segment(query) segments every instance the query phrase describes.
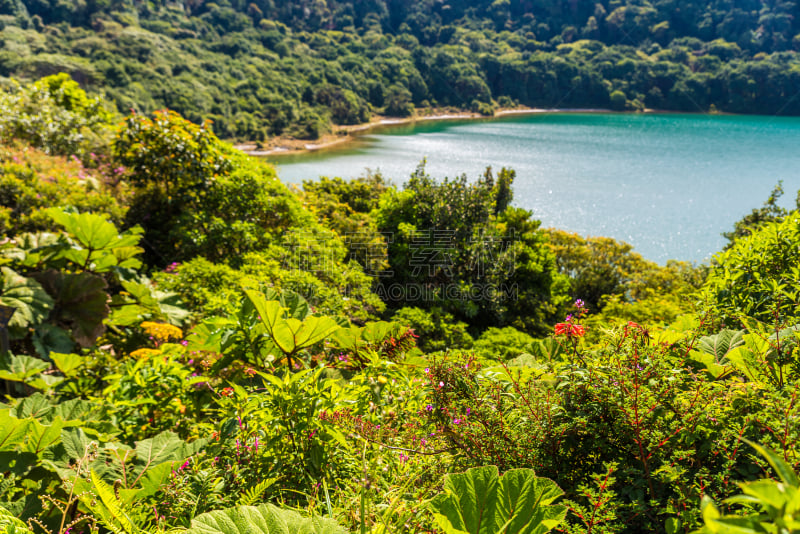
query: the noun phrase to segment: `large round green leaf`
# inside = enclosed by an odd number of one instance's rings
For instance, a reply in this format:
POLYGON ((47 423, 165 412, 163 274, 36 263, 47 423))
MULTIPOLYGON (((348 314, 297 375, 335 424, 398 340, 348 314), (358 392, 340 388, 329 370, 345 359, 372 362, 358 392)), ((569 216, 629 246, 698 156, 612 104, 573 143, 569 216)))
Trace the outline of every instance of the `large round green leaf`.
POLYGON ((9 322, 9 327, 12 331, 26 328, 45 322, 53 306, 53 300, 38 282, 30 278, 25 277, 6 267, 1 267, 0 280, 0 304, 17 309, 9 322))
POLYGON ((185 534, 344 534, 347 532, 333 520, 316 516, 307 518, 292 510, 282 509, 270 504, 265 504, 257 507, 249 506, 240 506, 233 508, 205 513, 194 518, 185 534))

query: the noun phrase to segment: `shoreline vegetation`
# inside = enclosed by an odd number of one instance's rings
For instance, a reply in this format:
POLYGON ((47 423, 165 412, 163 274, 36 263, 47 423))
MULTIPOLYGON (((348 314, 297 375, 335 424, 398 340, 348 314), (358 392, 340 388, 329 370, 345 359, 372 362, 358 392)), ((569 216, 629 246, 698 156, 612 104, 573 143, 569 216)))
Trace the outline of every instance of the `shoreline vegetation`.
MULTIPOLYGON (((295 155, 310 152, 314 152, 348 144, 360 136, 382 127, 402 125, 425 121, 492 118, 478 113, 460 110, 437 109, 431 110, 430 114, 424 114, 407 117, 397 117, 378 115, 373 116, 369 122, 352 125, 334 125, 332 131, 322 135, 317 140, 309 140, 297 139, 286 136, 276 136, 262 143, 255 143, 251 142, 234 144, 235 147, 249 155, 259 157, 281 155, 295 155)), ((515 111, 519 113, 533 113, 539 110, 523 109, 499 111, 492 116, 497 117, 506 115, 508 111, 515 111)))
MULTIPOLYGON (((282 136, 276 136, 262 143, 248 142, 234 143, 234 147, 248 155, 256 157, 297 155, 336 148, 343 148, 355 141, 360 137, 380 128, 413 124, 418 122, 477 119, 494 119, 511 116, 545 113, 620 113, 609 109, 591 108, 585 109, 563 108, 538 108, 517 107, 497 110, 493 115, 483 115, 479 113, 460 110, 435 109, 428 114, 405 117, 375 116, 368 122, 355 125, 334 126, 332 131, 312 141, 282 136)), ((650 113, 659 111, 647 109, 643 113, 650 113)))

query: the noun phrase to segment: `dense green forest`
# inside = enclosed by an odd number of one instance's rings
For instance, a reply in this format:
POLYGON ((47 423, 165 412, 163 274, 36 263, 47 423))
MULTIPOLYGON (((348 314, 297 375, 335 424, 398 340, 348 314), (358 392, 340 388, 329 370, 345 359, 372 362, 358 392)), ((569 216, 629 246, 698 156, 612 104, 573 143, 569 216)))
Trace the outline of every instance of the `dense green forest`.
POLYGON ((294 192, 281 183, 272 167, 238 152, 211 131, 170 111, 119 116, 63 73, 0 93, 0 313, 9 348, 0 352, 0 534, 151 533, 231 534, 546 533, 795 533, 800 520, 800 425, 800 213, 776 206, 780 190, 731 229, 728 246, 707 265, 653 264, 617 241, 542 229, 532 213, 513 206, 513 169, 488 170, 472 180, 431 178, 421 164, 401 189, 375 174, 351 181, 325 177, 294 192))
POLYGON ((491 114, 496 107, 599 108, 622 110, 652 109, 800 115, 800 8, 797 3, 779 0, 600 0, 593 2, 554 0, 435 1, 371 0, 367 1, 183 0, 0 0, 0 76, 30 79, 65 71, 87 88, 105 93, 119 112, 173 109, 196 123, 211 118, 218 136, 256 141, 279 135, 312 140, 336 125, 363 123, 374 113, 407 117, 417 108, 453 107, 491 114))

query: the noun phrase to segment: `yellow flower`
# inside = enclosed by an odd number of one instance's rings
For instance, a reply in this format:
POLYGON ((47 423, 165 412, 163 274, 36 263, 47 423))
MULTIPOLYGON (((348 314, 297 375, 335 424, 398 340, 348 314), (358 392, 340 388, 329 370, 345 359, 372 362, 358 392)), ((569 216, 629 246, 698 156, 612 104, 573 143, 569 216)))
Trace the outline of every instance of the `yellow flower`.
POLYGON ((145 321, 140 325, 148 335, 159 341, 164 342, 172 340, 178 340, 183 337, 183 333, 181 329, 170 324, 145 321))
POLYGON ((147 359, 153 356, 162 354, 161 350, 146 348, 141 348, 130 353, 131 357, 142 359, 147 359))

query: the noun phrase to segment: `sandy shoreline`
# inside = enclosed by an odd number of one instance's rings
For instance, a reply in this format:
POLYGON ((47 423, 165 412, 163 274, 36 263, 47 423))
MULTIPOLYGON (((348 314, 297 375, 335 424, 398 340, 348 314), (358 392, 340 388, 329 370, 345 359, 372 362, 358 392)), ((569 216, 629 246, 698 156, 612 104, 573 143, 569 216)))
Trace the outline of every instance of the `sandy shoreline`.
POLYGON ((278 137, 268 140, 261 149, 254 143, 245 143, 235 144, 236 148, 249 155, 262 157, 269 156, 294 155, 326 149, 350 143, 357 137, 377 128, 388 126, 411 124, 418 122, 472 119, 488 119, 514 115, 521 115, 541 113, 598 112, 611 112, 604 109, 550 109, 528 108, 499 109, 493 116, 486 116, 471 112, 446 112, 405 118, 379 117, 368 123, 349 126, 338 126, 332 133, 324 135, 320 139, 313 141, 291 139, 278 137))

